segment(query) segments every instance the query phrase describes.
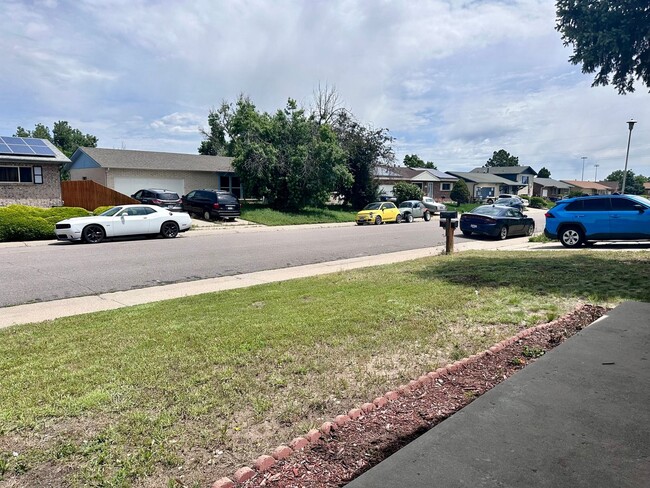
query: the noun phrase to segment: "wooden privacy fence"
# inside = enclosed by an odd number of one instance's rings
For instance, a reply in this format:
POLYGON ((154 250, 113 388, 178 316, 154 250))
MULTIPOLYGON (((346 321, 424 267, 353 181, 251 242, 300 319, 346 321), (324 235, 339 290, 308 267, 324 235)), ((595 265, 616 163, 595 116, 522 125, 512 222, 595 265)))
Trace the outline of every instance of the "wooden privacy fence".
POLYGON ((109 206, 140 203, 137 200, 90 180, 80 180, 76 181, 61 181, 62 199, 66 207, 80 207, 92 211, 101 206, 109 206))

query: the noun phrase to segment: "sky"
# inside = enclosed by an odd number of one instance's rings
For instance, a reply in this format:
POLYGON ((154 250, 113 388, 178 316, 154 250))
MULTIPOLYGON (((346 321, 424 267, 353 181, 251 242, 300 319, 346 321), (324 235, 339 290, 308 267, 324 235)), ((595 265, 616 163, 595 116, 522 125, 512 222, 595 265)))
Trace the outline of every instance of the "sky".
POLYGON ((441 171, 467 171, 484 164, 496 150, 504 149, 537 171, 546 166, 552 178, 595 181, 624 168, 629 133, 627 120, 638 120, 631 135, 628 169, 650 177, 650 93, 640 83, 633 94, 619 95, 614 86, 591 87, 593 77, 568 61, 573 49, 564 46, 557 30, 553 0, 408 0, 400 1, 358 0, 40 0, 3 0, 0 21, 0 135, 13 135, 19 125, 31 131, 38 122, 52 128, 55 121, 66 120, 75 128, 98 137, 98 147, 169 152, 197 153, 210 110, 243 94, 249 96, 259 110, 272 113, 284 107, 289 97, 310 109, 319 85, 333 87, 344 105, 364 126, 389 129, 398 164, 409 153, 436 164, 441 171))

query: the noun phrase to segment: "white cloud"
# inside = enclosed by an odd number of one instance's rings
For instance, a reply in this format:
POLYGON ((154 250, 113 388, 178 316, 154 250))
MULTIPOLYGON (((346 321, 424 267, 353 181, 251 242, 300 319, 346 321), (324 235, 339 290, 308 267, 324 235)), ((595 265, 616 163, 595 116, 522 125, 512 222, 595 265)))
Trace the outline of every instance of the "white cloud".
POLYGON ((0 73, 1 133, 13 133, 17 124, 28 128, 39 121, 50 125, 57 120, 78 121, 80 130, 95 134, 104 146, 195 152, 201 140, 198 127, 206 124, 209 110, 223 100, 234 101, 241 92, 249 95, 260 110, 276 111, 291 97, 308 106, 318 82, 334 85, 346 106, 364 123, 391 129, 398 158, 413 152, 445 169, 465 170, 484 163, 493 151, 503 148, 535 167, 548 166, 554 177, 575 178, 583 155, 600 164, 598 171, 602 177, 622 165, 627 132, 625 120, 632 115, 640 121, 633 135, 630 162, 635 172, 650 175, 650 148, 645 140, 644 124, 650 123, 646 88, 623 98, 612 87, 590 88, 591 78, 567 62, 571 50, 564 48, 555 27, 554 3, 546 0, 427 1, 297 0, 193 0, 181 3, 174 0, 80 0, 76 2, 44 1, 33 7, 22 0, 6 0, 0 20, 0 46, 6 57, 0 73))

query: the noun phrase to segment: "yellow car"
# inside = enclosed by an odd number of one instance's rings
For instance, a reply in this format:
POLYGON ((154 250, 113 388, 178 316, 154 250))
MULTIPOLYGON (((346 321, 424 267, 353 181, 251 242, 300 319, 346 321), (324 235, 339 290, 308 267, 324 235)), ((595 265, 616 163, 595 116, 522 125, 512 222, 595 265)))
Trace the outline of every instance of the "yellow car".
POLYGON ((362 225, 372 223, 379 225, 385 222, 391 222, 400 223, 402 220, 402 216, 399 210, 395 204, 391 202, 377 202, 369 204, 362 210, 358 212, 355 220, 358 225, 362 225))

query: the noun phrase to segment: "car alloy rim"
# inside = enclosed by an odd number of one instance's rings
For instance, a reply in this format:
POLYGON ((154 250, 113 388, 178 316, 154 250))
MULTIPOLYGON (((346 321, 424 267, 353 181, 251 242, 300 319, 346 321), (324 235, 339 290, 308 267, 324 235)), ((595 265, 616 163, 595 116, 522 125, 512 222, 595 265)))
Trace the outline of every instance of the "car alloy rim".
POLYGON ((565 241, 567 244, 574 245, 578 242, 578 235, 576 231, 572 230, 565 232, 564 237, 565 235, 565 241))

